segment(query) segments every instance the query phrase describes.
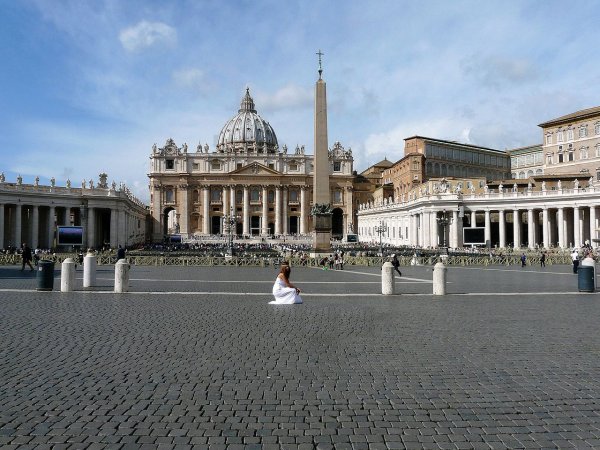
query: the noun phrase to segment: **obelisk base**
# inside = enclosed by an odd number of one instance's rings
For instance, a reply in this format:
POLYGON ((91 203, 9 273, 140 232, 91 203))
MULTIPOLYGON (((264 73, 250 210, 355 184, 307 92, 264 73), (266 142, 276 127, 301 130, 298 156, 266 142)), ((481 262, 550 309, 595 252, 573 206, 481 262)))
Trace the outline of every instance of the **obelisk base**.
POLYGON ((331 233, 332 216, 329 212, 322 214, 315 214, 313 215, 315 226, 315 230, 313 236, 313 245, 312 254, 320 255, 321 254, 328 254, 332 252, 331 243, 332 231, 331 233))

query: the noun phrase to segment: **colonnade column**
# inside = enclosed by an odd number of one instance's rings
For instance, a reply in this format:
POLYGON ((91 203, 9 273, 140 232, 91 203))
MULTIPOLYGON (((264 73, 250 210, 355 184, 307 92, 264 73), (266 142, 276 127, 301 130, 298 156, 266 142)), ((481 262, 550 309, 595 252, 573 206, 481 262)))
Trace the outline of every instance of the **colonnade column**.
POLYGON ((543 236, 543 244, 544 248, 549 248, 550 246, 549 231, 549 220, 548 211, 547 207, 544 207, 542 211, 542 224, 543 232, 542 230, 543 236))
POLYGON ((4 226, 5 208, 4 204, 0 204, 0 249, 4 249, 4 226))
POLYGON ((36 204, 32 208, 32 227, 31 248, 36 249, 39 245, 39 208, 36 204))
MULTIPOLYGON (((430 219, 430 245, 435 248, 439 247, 443 242, 443 236, 440 240, 439 231, 437 217, 438 211, 433 211, 429 213, 430 219)), ((442 229, 442 233, 444 232, 442 229)))
POLYGON ((279 235, 282 233, 281 228, 281 187, 277 185, 275 195, 275 235, 279 235))
POLYGON ((89 248, 95 248, 96 245, 95 240, 95 209, 91 207, 88 207, 88 221, 87 219, 88 228, 87 232, 88 236, 87 242, 89 248))
MULTIPOLYGON (((119 210, 118 213, 117 236, 117 245, 121 245, 126 246, 127 244, 127 239, 126 218, 126 214, 124 210, 119 210)), ((185 212, 187 216, 187 207, 185 212)))
POLYGON ((575 206, 573 209, 573 227, 574 239, 573 244, 575 247, 579 247, 581 243, 580 226, 580 212, 579 207, 575 206))
POLYGON ((474 211, 471 211, 471 221, 470 226, 472 227, 476 227, 476 211, 472 210, 474 211))
POLYGON ((307 197, 306 193, 307 189, 305 186, 302 186, 301 191, 301 195, 300 199, 301 203, 300 210, 301 215, 300 218, 300 234, 306 234, 307 230, 307 203, 307 197))
MULTIPOLYGON (((210 208, 209 193, 209 189, 207 185, 202 188, 202 193, 203 197, 202 201, 203 207, 203 234, 208 235, 210 234, 210 208)), ((164 218, 167 220, 167 217, 164 218)))
POLYGON ((288 233, 288 197, 289 191, 287 187, 284 187, 283 192, 282 215, 282 234, 287 235, 288 233))
POLYGON ((430 216, 429 212, 423 212, 422 215, 422 220, 421 227, 423 238, 422 243, 423 241, 423 247, 430 247, 431 245, 430 232, 430 216))
POLYGON ((490 245, 491 247, 491 217, 490 212, 489 210, 485 210, 484 215, 485 213, 485 221, 484 238, 486 245, 490 245))
POLYGON ((244 185, 243 190, 243 234, 248 235, 250 234, 249 211, 250 207, 249 196, 249 185, 244 185))
POLYGON ((234 212, 234 216, 235 216, 237 212, 236 203, 236 187, 231 185, 229 195, 230 193, 230 205, 229 203, 230 208, 232 207, 234 212))
POLYGON ((262 222, 261 233, 263 236, 267 236, 269 231, 268 226, 268 190, 266 184, 262 190, 262 222))
POLYGON ((513 238, 514 242, 513 244, 514 248, 520 248, 521 244, 520 233, 520 214, 518 209, 514 209, 516 210, 513 210, 513 238))
POLYGON ((48 238, 47 247, 52 249, 53 245, 55 228, 55 215, 56 211, 54 206, 50 206, 49 210, 48 219, 48 238))
POLYGON ((414 214, 410 216, 411 223, 410 224, 411 241, 411 245, 417 246, 419 245, 418 232, 418 218, 416 214, 414 214))
POLYGON ((21 229, 22 225, 22 208, 21 204, 17 204, 15 208, 15 229, 13 235, 13 245, 16 247, 20 247, 22 243, 21 229))
POLYGON ((595 248, 597 247, 597 242, 593 241, 596 239, 596 211, 595 206, 590 206, 589 224, 590 234, 590 243, 594 249, 595 248))
POLYGON ((558 246, 561 248, 565 248, 565 241, 564 237, 565 235, 564 228, 565 230, 564 223, 564 210, 561 206, 557 211, 557 215, 558 237, 558 246))
POLYGON ((71 215, 70 207, 65 207, 63 211, 63 216, 60 224, 63 225, 67 226, 71 225, 70 220, 70 213, 71 215))
POLYGON ((500 211, 499 209, 499 247, 502 248, 506 247, 506 228, 505 215, 505 211, 501 209, 500 211))
POLYGON ((111 248, 116 248, 117 244, 117 237, 118 215, 118 210, 114 209, 110 209, 110 244, 111 248))
POLYGON ((456 248, 459 246, 457 245, 458 237, 457 231, 458 225, 458 211, 452 210, 452 217, 450 222, 448 246, 451 248, 456 248))
POLYGON ((534 213, 533 209, 528 209, 527 214, 528 212, 527 220, 528 218, 528 248, 532 249, 535 248, 534 235, 534 222, 533 224, 534 218, 534 213))

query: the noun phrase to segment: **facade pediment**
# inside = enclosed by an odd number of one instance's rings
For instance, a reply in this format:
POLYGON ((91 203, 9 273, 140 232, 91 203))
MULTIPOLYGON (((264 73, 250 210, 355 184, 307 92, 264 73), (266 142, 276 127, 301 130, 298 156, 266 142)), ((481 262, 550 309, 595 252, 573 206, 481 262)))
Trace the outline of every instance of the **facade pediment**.
POLYGON ((254 162, 247 165, 229 172, 229 174, 244 175, 281 175, 281 173, 275 170, 256 162, 254 162))

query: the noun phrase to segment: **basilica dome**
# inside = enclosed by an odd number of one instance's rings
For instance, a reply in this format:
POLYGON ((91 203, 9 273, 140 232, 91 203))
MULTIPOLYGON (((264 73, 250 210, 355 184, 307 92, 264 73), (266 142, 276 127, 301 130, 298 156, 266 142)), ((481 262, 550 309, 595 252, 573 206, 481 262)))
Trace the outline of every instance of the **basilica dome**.
POLYGON ((246 153, 276 153, 278 149, 277 139, 274 131, 270 124, 258 115, 255 108, 254 102, 247 88, 238 113, 225 124, 220 133, 217 145, 217 151, 225 153, 235 152, 246 153))

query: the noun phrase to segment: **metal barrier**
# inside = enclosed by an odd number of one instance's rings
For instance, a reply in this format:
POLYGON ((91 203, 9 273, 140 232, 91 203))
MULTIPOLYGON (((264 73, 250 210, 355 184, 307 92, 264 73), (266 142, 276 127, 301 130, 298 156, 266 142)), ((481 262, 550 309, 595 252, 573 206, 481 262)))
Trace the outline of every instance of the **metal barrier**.
MULTIPOLYGON (((128 255, 127 260, 131 265, 142 266, 228 266, 251 267, 278 267, 284 259, 289 261, 292 266, 297 266, 319 267, 319 259, 313 258, 300 259, 299 257, 252 257, 196 256, 145 255, 128 255)), ((449 255, 445 263, 448 266, 494 266, 502 265, 506 266, 521 265, 520 255, 497 256, 492 257, 483 255, 465 256, 455 256, 449 255)), ((351 266, 381 267, 390 258, 344 255, 344 267, 351 266)), ((573 264, 569 255, 550 255, 546 257, 546 265, 560 264, 565 265, 573 264)), ((18 265, 22 264, 20 255, 10 254, 0 254, 0 265, 18 265)), ((53 261, 57 264, 61 264, 67 258, 76 258, 75 254, 45 254, 42 259, 53 261)), ((114 265, 117 261, 116 255, 98 254, 97 259, 98 265, 114 265)), ((439 256, 426 256, 417 258, 418 265, 432 266, 439 260, 439 256)), ((533 266, 540 265, 540 255, 527 255, 527 264, 533 266)), ((398 258, 401 266, 409 266, 412 260, 411 256, 402 256, 398 258)))

